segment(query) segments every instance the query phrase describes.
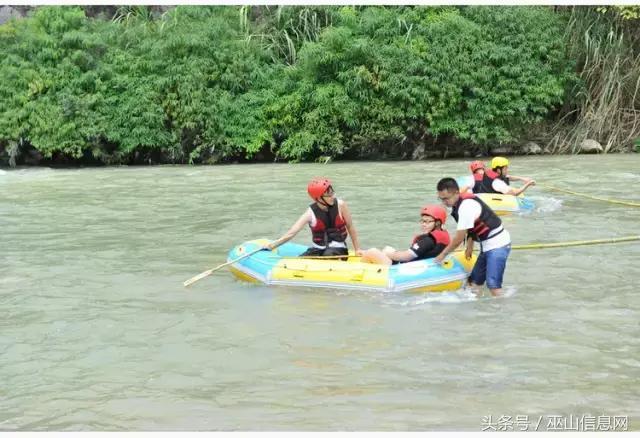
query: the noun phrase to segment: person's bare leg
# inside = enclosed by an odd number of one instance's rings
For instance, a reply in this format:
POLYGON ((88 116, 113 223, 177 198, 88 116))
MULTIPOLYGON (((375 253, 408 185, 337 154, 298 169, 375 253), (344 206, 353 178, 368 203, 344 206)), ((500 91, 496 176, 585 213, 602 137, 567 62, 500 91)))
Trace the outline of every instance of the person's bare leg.
POLYGON ((392 260, 381 251, 376 248, 370 248, 372 249, 365 250, 362 255, 361 261, 367 263, 386 265, 392 265, 392 260))
POLYGON ((481 286, 469 281, 468 284, 468 286, 476 296, 481 296, 482 294, 481 286))

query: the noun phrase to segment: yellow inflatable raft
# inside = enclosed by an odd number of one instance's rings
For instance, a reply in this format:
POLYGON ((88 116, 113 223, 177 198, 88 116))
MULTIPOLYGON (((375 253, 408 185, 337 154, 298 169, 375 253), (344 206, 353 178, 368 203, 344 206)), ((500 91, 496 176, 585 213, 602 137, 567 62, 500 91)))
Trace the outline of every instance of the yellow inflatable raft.
MULTIPOLYGON (((515 213, 526 213, 531 211, 535 208, 535 204, 532 200, 527 198, 522 194, 518 195, 518 196, 495 193, 479 193, 475 195, 480 198, 498 215, 509 215, 515 213)), ((473 177, 469 176, 463 176, 456 179, 460 187, 464 186, 473 187, 473 177)))
MULTIPOLYGON (((390 266, 362 263, 359 257, 351 256, 346 260, 296 257, 306 250, 306 246, 293 243, 287 243, 272 251, 260 251, 242 259, 231 265, 231 270, 235 276, 242 280, 269 285, 276 285, 371 290, 385 292, 440 292, 460 289, 464 284, 476 260, 476 255, 470 261, 465 258, 463 252, 456 252, 447 257, 442 265, 435 264, 432 259, 422 260, 390 266)), ((261 239, 246 242, 233 248, 228 255, 228 261, 237 259, 259 248, 269 241, 261 239)))

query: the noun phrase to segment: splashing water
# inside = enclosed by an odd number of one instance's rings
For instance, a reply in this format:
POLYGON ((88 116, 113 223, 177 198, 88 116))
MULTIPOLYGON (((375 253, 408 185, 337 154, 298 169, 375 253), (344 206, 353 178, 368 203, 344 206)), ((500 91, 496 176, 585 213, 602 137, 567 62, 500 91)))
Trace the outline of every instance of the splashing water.
POLYGON ((536 213, 551 213, 557 211, 561 209, 563 204, 563 200, 552 197, 540 196, 530 196, 530 199, 535 202, 536 207, 535 210, 536 213))

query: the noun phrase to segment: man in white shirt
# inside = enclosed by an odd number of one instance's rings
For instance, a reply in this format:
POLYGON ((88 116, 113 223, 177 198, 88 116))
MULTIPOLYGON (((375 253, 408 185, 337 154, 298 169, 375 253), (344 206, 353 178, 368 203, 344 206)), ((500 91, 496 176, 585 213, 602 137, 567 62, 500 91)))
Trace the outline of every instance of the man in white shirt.
POLYGON ((535 185, 535 180, 527 177, 521 177, 513 175, 508 175, 509 160, 503 157, 494 157, 491 162, 491 170, 485 171, 481 181, 474 186, 474 193, 499 193, 517 196, 524 192, 530 186, 535 185), (510 186, 510 181, 521 181, 525 183, 523 187, 517 189, 510 186))
POLYGON ((433 260, 437 263, 442 263, 447 254, 454 250, 468 237, 465 253, 467 258, 471 258, 473 250, 474 241, 479 241, 481 252, 469 278, 469 283, 472 287, 477 288, 486 282, 489 289, 494 296, 501 295, 503 278, 506 262, 511 249, 511 241, 509 233, 503 226, 501 219, 481 200, 473 194, 460 194, 457 182, 452 178, 443 178, 437 183, 438 198, 448 207, 452 208, 451 213, 457 223, 457 230, 449 245, 433 260))

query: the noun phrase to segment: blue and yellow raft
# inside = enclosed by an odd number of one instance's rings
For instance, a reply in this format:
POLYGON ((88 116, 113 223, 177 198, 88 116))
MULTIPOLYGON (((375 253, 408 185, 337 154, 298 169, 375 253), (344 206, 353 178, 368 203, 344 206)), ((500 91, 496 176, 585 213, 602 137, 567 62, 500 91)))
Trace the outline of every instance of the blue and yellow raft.
MULTIPOLYGON (((517 195, 519 196, 491 193, 480 193, 476 195, 484 202, 498 215, 509 215, 515 213, 526 213, 530 212, 535 208, 535 204, 532 200, 527 198, 523 194, 517 195)), ((465 186, 473 187, 473 177, 469 175, 470 176, 463 176, 455 179, 460 187, 465 186)))
POLYGON ((481 199, 499 216, 509 215, 515 213, 527 213, 533 210, 535 206, 534 202, 521 194, 517 196, 511 195, 488 193, 480 193, 475 195, 481 199))
MULTIPOLYGON (((360 257, 350 256, 347 261, 336 259, 309 258, 297 257, 308 248, 303 245, 288 242, 272 251, 259 251, 230 265, 231 272, 240 279, 251 282, 272 285, 367 290, 385 292, 442 292, 460 289, 464 284, 476 260, 475 254, 471 260, 467 260, 462 251, 454 252, 447 257, 441 266, 428 259, 388 266, 360 262, 360 257)), ((256 250, 268 242, 265 238, 246 242, 231 249, 228 255, 228 261, 232 261, 256 250)))

